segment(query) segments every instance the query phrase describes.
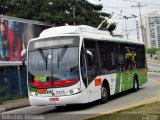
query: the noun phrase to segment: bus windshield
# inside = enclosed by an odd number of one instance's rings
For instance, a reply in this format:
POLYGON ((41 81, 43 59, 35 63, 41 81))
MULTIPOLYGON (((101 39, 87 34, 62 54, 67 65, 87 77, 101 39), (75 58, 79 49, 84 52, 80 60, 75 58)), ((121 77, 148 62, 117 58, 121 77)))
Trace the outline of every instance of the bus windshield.
POLYGON ((28 76, 29 81, 29 85, 33 86, 34 87, 41 87, 39 88, 46 87, 57 87, 70 85, 77 82, 79 78, 78 69, 78 45, 65 45, 61 46, 40 48, 35 49, 31 51, 29 51, 28 56, 28 72, 29 78, 28 76))

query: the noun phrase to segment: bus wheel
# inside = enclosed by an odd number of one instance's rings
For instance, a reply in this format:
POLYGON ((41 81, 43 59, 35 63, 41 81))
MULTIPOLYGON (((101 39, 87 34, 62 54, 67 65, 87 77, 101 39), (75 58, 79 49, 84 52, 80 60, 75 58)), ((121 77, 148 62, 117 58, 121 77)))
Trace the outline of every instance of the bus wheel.
POLYGON ((133 89, 135 92, 139 90, 139 84, 137 76, 134 76, 133 83, 133 89))
POLYGON ((105 84, 103 84, 101 88, 101 103, 106 103, 108 101, 109 95, 109 89, 107 89, 107 85, 105 84))

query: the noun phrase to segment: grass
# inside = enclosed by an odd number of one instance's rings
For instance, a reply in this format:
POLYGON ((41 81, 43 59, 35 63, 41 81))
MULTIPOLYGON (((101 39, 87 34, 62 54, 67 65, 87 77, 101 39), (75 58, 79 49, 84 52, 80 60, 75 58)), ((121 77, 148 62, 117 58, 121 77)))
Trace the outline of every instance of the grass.
POLYGON ((110 114, 108 114, 100 116, 87 119, 88 120, 160 120, 160 102, 155 102, 153 103, 148 104, 144 105, 141 105, 137 107, 133 107, 133 108, 117 112, 110 114))

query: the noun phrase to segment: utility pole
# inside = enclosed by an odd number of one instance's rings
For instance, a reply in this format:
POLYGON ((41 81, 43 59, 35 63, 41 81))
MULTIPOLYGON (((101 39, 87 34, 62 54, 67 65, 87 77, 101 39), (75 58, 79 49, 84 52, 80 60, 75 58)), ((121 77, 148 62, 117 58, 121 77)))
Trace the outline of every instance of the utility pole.
POLYGON ((141 11, 141 7, 148 6, 146 5, 141 5, 141 3, 139 1, 137 6, 130 6, 133 7, 138 7, 139 8, 140 20, 141 25, 140 25, 142 36, 142 40, 144 43, 144 34, 142 22, 142 18, 141 11))
POLYGON ((126 33, 127 40, 129 35, 128 32, 127 25, 127 21, 129 17, 125 16, 123 16, 125 20, 126 32, 126 33))
POLYGON ((138 20, 136 20, 137 17, 139 17, 135 15, 131 15, 135 18, 136 25, 137 37, 137 41, 140 41, 139 32, 139 25, 138 20))
POLYGON ((121 16, 124 18, 118 18, 121 19, 125 19, 125 28, 126 26, 125 31, 126 32, 125 35, 127 38, 127 40, 129 36, 128 31, 129 31, 127 25, 127 20, 131 18, 135 18, 133 17, 121 16))
POLYGON ((140 41, 139 32, 139 24, 137 19, 136 24, 137 36, 137 41, 140 41))

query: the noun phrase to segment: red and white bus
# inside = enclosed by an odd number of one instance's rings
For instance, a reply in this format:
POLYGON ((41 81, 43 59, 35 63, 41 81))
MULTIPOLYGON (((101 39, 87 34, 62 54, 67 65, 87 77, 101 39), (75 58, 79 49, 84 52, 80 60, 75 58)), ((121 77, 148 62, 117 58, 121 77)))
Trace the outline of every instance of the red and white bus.
POLYGON ((91 101, 100 100, 104 103, 108 101, 108 97, 115 94, 133 88, 136 92, 140 86, 147 82, 147 72, 145 56, 145 50, 144 43, 136 41, 120 38, 113 37, 106 31, 102 31, 92 27, 83 25, 79 26, 67 26, 55 27, 47 29, 42 32, 38 38, 33 39, 29 41, 27 51, 27 60, 28 86, 29 100, 31 105, 60 105, 75 104, 93 102, 91 101))

